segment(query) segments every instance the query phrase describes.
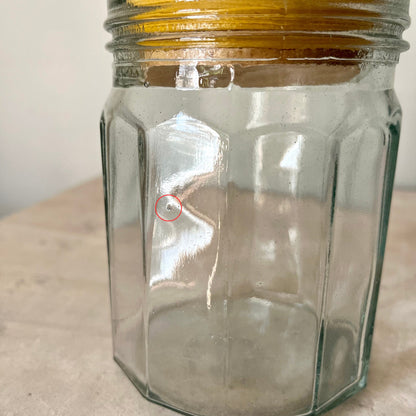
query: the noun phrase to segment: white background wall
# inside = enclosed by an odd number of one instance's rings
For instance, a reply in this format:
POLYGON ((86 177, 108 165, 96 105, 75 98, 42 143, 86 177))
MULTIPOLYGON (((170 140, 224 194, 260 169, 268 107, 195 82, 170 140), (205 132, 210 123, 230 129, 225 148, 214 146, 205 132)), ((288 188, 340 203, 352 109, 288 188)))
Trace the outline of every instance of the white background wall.
POLYGON ((111 55, 103 48, 109 37, 102 26, 106 16, 106 0, 72 0, 68 1, 50 0, 0 0, 0 215, 25 207, 100 174, 99 120, 102 107, 111 87, 111 55))
MULTIPOLYGON (((102 27, 106 14, 106 0, 74 0, 68 1, 46 0, 0 0, 0 216, 33 204, 101 173, 98 125, 101 109, 111 86, 111 55, 104 50, 104 45, 110 38, 102 27)), ((416 122, 416 0, 411 0, 411 14, 415 19, 415 25, 404 35, 414 47, 403 55, 396 75, 396 89, 404 109, 404 119, 396 180, 398 186, 416 189, 416 142, 414 136, 416 122)))

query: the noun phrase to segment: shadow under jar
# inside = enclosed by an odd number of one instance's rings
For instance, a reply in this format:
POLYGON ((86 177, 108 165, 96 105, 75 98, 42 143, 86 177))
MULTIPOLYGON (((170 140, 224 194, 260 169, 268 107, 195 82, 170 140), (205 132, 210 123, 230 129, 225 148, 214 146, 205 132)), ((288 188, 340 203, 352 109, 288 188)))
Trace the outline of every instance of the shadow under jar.
POLYGON ((314 415, 333 407, 365 386, 384 249, 400 130, 401 110, 393 89, 394 70, 400 53, 408 47, 400 36, 409 23, 407 0, 358 0, 354 1, 266 0, 109 0, 109 17, 105 25, 114 37, 108 46, 114 55, 114 84, 101 119, 103 165, 111 291, 114 356, 144 397, 182 412, 202 416, 281 416, 314 415))

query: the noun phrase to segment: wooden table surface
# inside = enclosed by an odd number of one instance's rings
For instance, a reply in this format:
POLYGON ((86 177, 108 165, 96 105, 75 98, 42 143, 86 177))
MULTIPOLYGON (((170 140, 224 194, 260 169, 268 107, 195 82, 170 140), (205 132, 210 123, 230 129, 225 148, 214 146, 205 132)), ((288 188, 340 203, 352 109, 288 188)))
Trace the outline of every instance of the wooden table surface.
MULTIPOLYGON (((101 180, 95 180, 0 221, 0 416, 56 416, 60 415, 89 416, 171 416, 177 414, 143 399, 112 359, 106 247, 101 180)), ((393 203, 368 383, 366 389, 326 415, 334 416, 416 416, 416 193, 395 192, 393 203)))

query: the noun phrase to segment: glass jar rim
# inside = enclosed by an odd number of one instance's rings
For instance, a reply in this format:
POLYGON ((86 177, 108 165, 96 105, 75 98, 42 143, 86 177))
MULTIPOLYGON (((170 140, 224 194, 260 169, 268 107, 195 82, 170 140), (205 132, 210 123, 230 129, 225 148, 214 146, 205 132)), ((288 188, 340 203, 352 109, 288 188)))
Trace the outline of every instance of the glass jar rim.
POLYGON ((350 61, 396 63, 401 52, 408 48, 408 43, 402 39, 402 32, 411 24, 408 12, 409 0, 353 0, 345 1, 323 0, 316 2, 309 0, 229 0, 225 2, 220 0, 108 0, 109 16, 105 24, 106 28, 114 37, 107 48, 121 56, 132 57, 139 61, 153 60, 178 61, 196 59, 200 61, 269 61, 276 62, 305 61, 350 61))

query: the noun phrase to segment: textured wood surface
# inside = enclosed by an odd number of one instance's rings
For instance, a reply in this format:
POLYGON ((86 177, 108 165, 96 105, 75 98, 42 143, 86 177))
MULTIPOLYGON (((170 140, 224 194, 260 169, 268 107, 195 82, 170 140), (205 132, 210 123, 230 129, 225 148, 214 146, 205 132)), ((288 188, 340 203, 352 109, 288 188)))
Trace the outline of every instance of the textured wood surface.
MULTIPOLYGON (((60 415, 89 416, 165 416, 177 414, 144 400, 112 359, 108 284, 103 205, 101 181, 95 180, 52 199, 4 219, 0 223, 0 416, 56 416, 60 415)), ((396 192, 394 195, 368 384, 366 389, 327 414, 329 416, 415 416, 416 409, 416 193, 396 192)))

